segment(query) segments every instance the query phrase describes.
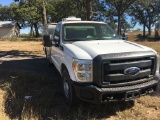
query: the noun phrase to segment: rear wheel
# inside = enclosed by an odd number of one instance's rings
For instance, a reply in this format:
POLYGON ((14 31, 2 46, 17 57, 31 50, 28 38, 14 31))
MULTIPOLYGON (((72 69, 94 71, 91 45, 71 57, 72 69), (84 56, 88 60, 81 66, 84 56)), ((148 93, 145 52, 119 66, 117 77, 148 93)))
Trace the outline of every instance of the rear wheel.
POLYGON ((76 97, 74 89, 71 83, 71 80, 68 72, 65 68, 62 73, 63 85, 63 89, 64 97, 68 105, 73 105, 75 103, 76 99, 76 97))
POLYGON ((45 56, 47 59, 47 52, 46 47, 44 47, 45 56))
POLYGON ((44 50, 46 59, 48 60, 48 66, 51 67, 53 65, 50 59, 51 59, 51 55, 48 56, 47 50, 45 46, 44 50))

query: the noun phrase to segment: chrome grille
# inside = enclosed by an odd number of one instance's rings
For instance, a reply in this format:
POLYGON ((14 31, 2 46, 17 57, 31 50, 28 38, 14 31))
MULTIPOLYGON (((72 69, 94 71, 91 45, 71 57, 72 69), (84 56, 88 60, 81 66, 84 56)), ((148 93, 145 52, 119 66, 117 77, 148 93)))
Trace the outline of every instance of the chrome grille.
POLYGON ((116 60, 112 60, 105 62, 104 60, 102 63, 102 84, 109 84, 111 85, 124 84, 122 85, 130 83, 135 84, 145 82, 149 80, 149 78, 152 78, 154 73, 154 71, 155 57, 142 57, 138 58, 122 59, 116 60), (125 68, 126 69, 130 67, 136 67, 140 68, 140 70, 139 74, 133 76, 131 75, 125 75, 124 72, 125 68))

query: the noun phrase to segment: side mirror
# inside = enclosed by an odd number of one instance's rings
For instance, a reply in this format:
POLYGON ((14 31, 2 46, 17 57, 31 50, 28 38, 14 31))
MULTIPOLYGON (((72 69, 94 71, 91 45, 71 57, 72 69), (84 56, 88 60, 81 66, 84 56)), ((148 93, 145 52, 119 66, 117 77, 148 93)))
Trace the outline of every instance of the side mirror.
POLYGON ((122 40, 126 40, 127 42, 128 38, 128 33, 123 33, 122 36, 122 40))
POLYGON ((44 43, 43 45, 46 47, 51 47, 52 45, 51 41, 50 40, 50 35, 43 35, 43 39, 44 43))

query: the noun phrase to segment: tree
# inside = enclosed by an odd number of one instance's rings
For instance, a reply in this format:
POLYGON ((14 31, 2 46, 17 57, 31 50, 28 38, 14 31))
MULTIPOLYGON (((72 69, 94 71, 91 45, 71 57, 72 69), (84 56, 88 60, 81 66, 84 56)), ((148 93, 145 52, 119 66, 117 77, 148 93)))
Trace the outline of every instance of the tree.
MULTIPOLYGON (((118 12, 115 7, 116 6, 112 4, 114 3, 110 4, 111 2, 115 2, 113 1, 109 1, 109 4, 107 0, 102 0, 95 6, 97 6, 96 9, 98 11, 98 15, 94 18, 97 20, 103 21, 108 23, 115 31, 116 29, 118 33, 118 30, 120 35, 121 34, 121 30, 122 28, 124 32, 124 29, 130 29, 131 27, 131 26, 126 20, 126 15, 128 15, 124 13, 126 12, 122 12, 123 13, 122 15, 118 17, 118 12), (119 30, 117 29, 118 27, 117 25, 119 25, 119 30), (118 23, 118 19, 120 19, 119 21, 118 23)), ((128 9, 124 10, 126 11, 128 9)), ((123 6, 122 4, 121 6, 123 6)))
POLYGON ((94 3, 95 6, 95 2, 98 0, 53 0, 55 1, 51 0, 48 0, 46 6, 47 10, 47 14, 49 18, 49 20, 53 22, 53 21, 56 22, 60 21, 63 18, 70 16, 74 16, 79 17, 83 20, 92 20, 93 18, 93 11, 92 7, 94 3))
POLYGON ((147 18, 147 22, 146 26, 148 29, 148 34, 151 35, 151 26, 155 25, 156 21, 158 21, 159 17, 160 9, 159 10, 160 1, 158 0, 151 0, 147 2, 148 6, 147 4, 148 7, 146 8, 147 18))
POLYGON ((76 16, 78 11, 76 7, 75 8, 75 4, 73 0, 53 0, 55 1, 51 0, 48 0, 46 4, 47 14, 47 20, 50 22, 58 22, 62 20, 60 19, 70 16, 76 16))
POLYGON ((143 25, 143 38, 145 38, 145 28, 147 23, 147 19, 146 14, 144 8, 143 9, 141 5, 135 5, 137 4, 133 5, 132 4, 132 8, 131 15, 133 16, 132 20, 133 22, 131 23, 136 24, 137 22, 141 25, 143 25))
POLYGON ((147 27, 149 32, 149 35, 151 35, 151 25, 154 25, 157 20, 158 16, 157 18, 158 14, 160 1, 158 0, 154 0, 144 1, 138 0, 136 3, 131 5, 130 12, 131 17, 132 15, 132 20, 134 24, 137 22, 141 25, 143 25, 143 35, 144 39, 146 35, 145 34, 145 30, 146 32, 145 28, 147 27))
POLYGON ((79 17, 84 20, 88 19, 87 18, 87 17, 86 13, 87 15, 86 10, 86 0, 72 0, 73 4, 72 5, 74 4, 74 8, 76 12, 75 11, 75 16, 79 17))
POLYGON ((87 20, 92 20, 93 16, 92 5, 92 0, 86 0, 86 8, 87 16, 87 20))
POLYGON ((25 27, 30 26, 31 28, 31 31, 33 31, 32 29, 35 28, 36 34, 37 37, 38 35, 38 31, 37 27, 39 23, 43 23, 43 25, 46 25, 47 22, 58 22, 63 18, 70 16, 82 17, 82 20, 92 20, 93 16, 92 8, 93 4, 96 0, 47 0, 44 4, 44 0, 13 0, 19 2, 18 6, 20 8, 15 11, 15 14, 22 15, 18 18, 22 19, 18 21, 23 21, 24 28, 25 27), (46 9, 46 13, 45 14, 44 9, 46 9), (47 17, 44 17, 45 16, 47 17))
POLYGON ((121 34, 121 18, 124 14, 124 12, 137 0, 103 0, 107 6, 113 10, 114 12, 115 10, 118 18, 118 27, 117 32, 120 36, 121 34))
POLYGON ((38 25, 41 21, 42 22, 43 9, 42 8, 43 1, 41 0, 20 0, 18 6, 20 7, 16 10, 15 14, 16 13, 20 15, 19 19, 20 18, 19 20, 22 24, 23 22, 23 27, 31 27, 31 34, 32 32, 34 27, 35 31, 35 36, 37 37, 39 36, 38 25))
POLYGON ((12 21, 13 20, 11 16, 11 12, 10 14, 11 10, 10 7, 6 6, 1 6, 0 9, 0 20, 3 21, 12 21))
POLYGON ((123 33, 126 33, 126 31, 131 29, 132 28, 131 24, 129 24, 126 20, 126 16, 124 14, 121 18, 121 30, 123 30, 123 33))

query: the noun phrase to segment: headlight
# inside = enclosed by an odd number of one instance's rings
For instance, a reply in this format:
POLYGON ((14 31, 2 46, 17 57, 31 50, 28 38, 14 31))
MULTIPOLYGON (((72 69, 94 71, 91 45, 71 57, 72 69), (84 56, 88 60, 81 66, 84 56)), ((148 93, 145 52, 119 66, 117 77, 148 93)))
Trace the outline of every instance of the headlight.
POLYGON ((92 82, 92 61, 88 60, 83 60, 73 59, 72 66, 74 70, 77 80, 81 82, 92 82))

